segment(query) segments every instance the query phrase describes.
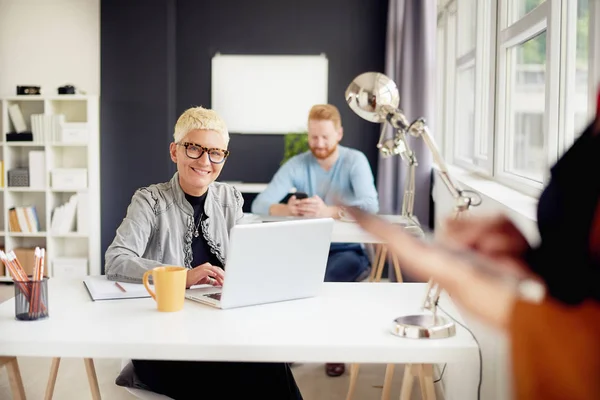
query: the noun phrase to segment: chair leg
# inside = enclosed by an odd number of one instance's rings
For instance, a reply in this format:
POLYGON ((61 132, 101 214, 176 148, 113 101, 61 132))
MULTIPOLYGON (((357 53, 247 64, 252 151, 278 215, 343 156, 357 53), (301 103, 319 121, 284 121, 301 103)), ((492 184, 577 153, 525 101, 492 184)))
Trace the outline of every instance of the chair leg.
POLYGON ((373 282, 374 280, 379 267, 379 262, 383 245, 381 244, 376 244, 376 247, 375 256, 372 263, 372 266, 369 278, 369 282, 373 282))
POLYGON ((52 358, 52 365, 51 363, 50 373, 46 389, 45 400, 52 400, 59 368, 61 359, 60 357, 52 358))
POLYGON ((356 363, 352 363, 350 369, 350 380, 348 392, 346 398, 346 400, 351 400, 353 397, 356 387, 360 365, 360 364, 356 363))
POLYGON ((397 282, 401 283, 403 282, 403 278, 401 273, 398 259, 396 255, 394 253, 392 256, 392 260, 394 268, 397 281, 397 282))
POLYGON ((91 392, 93 400, 101 400, 101 397, 97 377, 93 361, 93 359, 89 358, 85 358, 84 363, 85 365, 91 392))
POLYGON ((403 379, 402 385, 401 389, 400 400, 410 400, 411 397, 414 378, 414 374, 415 366, 414 364, 406 364, 403 379))
POLYGON ((390 399, 391 389, 393 378, 395 366, 395 364, 387 364, 382 393, 382 395, 381 399, 384 400, 388 400, 390 399))
POLYGON ((11 388, 12 395, 14 400, 25 400, 26 398, 25 392, 20 371, 17 359, 16 357, 0 357, 0 366, 5 365, 7 369, 9 381, 9 384, 11 388))
POLYGON ((382 248, 377 268, 377 271, 375 279, 376 282, 380 282, 387 255, 388 250, 386 246, 382 246, 382 248))

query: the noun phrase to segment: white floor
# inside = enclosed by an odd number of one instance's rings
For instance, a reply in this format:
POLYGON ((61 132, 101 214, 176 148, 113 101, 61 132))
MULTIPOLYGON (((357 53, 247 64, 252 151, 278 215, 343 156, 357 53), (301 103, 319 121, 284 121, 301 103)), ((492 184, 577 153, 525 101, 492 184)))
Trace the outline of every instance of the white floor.
MULTIPOLYGON (((349 381, 349 365, 343 377, 331 378, 325 375, 323 364, 300 364, 293 367, 293 372, 305 400, 340 400, 345 399, 349 381)), ((79 400, 91 399, 90 393, 83 361, 79 359, 62 359, 54 394, 54 399, 79 400)), ((49 371, 51 359, 43 358, 19 358, 19 363, 28 399, 43 399, 49 371)), ((103 399, 113 400, 130 399, 135 398, 123 389, 115 385, 114 381, 119 372, 120 360, 108 359, 96 359, 95 363, 100 389, 103 399)), ((357 388, 354 399, 359 400, 380 398, 385 370, 385 365, 365 364, 361 366, 357 388)), ((5 368, 0 368, 0 399, 5 400, 11 399, 10 389, 5 368)), ((403 369, 399 364, 395 370, 395 375, 391 399, 397 399, 399 395, 403 369)), ((0 303, 11 297, 13 293, 13 286, 0 284, 0 303)), ((413 400, 420 399, 419 390, 417 384, 413 389, 413 400)))

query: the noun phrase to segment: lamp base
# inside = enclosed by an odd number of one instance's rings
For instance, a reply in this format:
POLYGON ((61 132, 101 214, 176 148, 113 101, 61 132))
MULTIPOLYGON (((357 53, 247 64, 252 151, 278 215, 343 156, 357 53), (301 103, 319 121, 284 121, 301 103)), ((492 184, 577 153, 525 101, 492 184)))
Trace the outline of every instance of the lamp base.
POLYGON ((397 336, 415 339, 438 339, 451 337, 455 335, 456 331, 456 327, 454 323, 445 317, 430 315, 421 314, 417 315, 410 315, 398 317, 393 321, 392 328, 392 333, 397 336))

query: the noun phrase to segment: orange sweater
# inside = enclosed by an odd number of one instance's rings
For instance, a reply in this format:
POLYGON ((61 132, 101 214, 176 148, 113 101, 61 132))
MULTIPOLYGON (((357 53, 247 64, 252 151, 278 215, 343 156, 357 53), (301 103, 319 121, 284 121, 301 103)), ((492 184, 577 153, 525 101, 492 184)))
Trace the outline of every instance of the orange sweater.
POLYGON ((519 302, 515 305, 509 330, 511 337, 513 373, 515 399, 520 400, 600 400, 600 303, 590 300, 577 306, 568 306, 547 298, 542 304, 519 302))
MULTIPOLYGON (((514 307, 509 328, 512 350, 513 380, 516 400, 600 400, 600 302, 591 298, 576 306, 567 305, 547 297, 541 304, 532 304, 519 300, 514 307)), ((600 259, 600 200, 596 206, 589 236, 589 248, 593 258, 600 259)))

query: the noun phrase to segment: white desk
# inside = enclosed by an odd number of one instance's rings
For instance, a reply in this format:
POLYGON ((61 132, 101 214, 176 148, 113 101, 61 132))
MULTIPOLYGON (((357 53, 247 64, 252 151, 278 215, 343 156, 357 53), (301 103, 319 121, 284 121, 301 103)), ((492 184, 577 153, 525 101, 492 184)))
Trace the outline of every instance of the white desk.
POLYGON ((247 183, 239 181, 223 181, 223 183, 227 183, 233 186, 238 189, 242 193, 252 193, 256 194, 260 193, 266 189, 269 183, 247 183))
MULTIPOLYGON (((477 354, 476 344, 468 332, 458 325, 456 337, 430 341, 399 338, 390 333, 391 321, 399 315, 418 312, 426 284, 371 283, 325 283, 320 297, 228 310, 224 311, 187 300, 183 311, 174 313, 159 313, 152 298, 92 302, 80 279, 51 278, 49 282, 49 319, 32 322, 18 321, 14 319, 14 298, 0 305, 0 356, 58 357, 238 361, 393 363, 432 363, 460 362, 471 354, 477 354)), ((458 313, 448 297, 442 297, 441 304, 457 318, 458 313)))
MULTIPOLYGON (((374 243, 372 244, 382 243, 381 241, 362 229, 359 225, 354 222, 348 222, 340 220, 335 220, 331 239, 332 243, 374 243)), ((248 213, 244 215, 243 223, 261 223, 263 218, 274 218, 284 220, 297 220, 297 217, 266 217, 259 215, 248 213)), ((406 226, 410 222, 405 218, 398 215, 382 215, 383 218, 392 223, 406 226)))

